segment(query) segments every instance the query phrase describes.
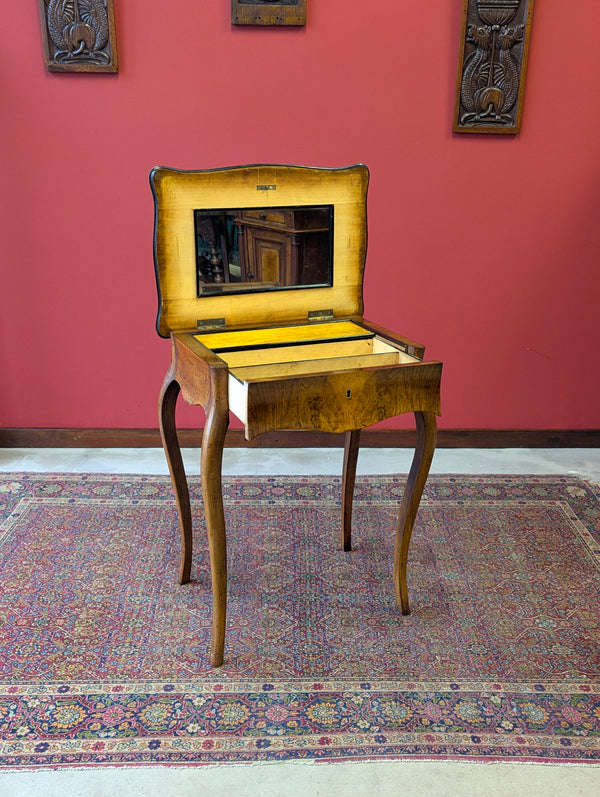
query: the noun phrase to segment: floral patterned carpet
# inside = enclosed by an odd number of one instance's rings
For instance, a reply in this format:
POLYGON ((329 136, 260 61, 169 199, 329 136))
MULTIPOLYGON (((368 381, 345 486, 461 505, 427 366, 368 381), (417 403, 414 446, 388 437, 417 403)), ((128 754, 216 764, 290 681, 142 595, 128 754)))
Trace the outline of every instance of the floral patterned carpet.
POLYGON ((201 503, 197 485, 192 487, 197 537, 192 584, 178 586, 179 531, 170 482, 164 477, 11 474, 0 476, 0 767, 44 767, 149 763, 190 764, 297 759, 439 758, 597 763, 600 759, 600 488, 568 476, 431 476, 415 528, 409 563, 410 616, 402 617, 395 607, 392 578, 394 529, 405 477, 362 477, 357 480, 351 554, 340 547, 340 479, 325 477, 242 477, 225 480, 229 565, 228 620, 224 667, 214 671, 208 664, 211 619, 210 582, 201 503))

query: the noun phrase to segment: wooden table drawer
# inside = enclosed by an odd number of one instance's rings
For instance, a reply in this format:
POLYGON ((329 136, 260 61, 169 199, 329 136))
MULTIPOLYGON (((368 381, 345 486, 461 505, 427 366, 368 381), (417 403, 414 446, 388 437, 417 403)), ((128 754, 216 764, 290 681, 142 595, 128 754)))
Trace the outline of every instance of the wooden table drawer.
POLYGON ((400 350, 388 341, 377 338, 369 341, 352 341, 291 347, 286 353, 290 360, 280 362, 283 351, 263 350, 253 352, 255 363, 249 363, 238 356, 222 355, 229 363, 228 397, 230 409, 244 423, 247 440, 268 431, 295 428, 340 432, 366 427, 391 416, 415 410, 439 413, 439 387, 442 365, 436 362, 424 363, 400 350), (314 357, 306 355, 309 349, 314 349, 314 357), (300 354, 303 359, 293 359, 300 354))

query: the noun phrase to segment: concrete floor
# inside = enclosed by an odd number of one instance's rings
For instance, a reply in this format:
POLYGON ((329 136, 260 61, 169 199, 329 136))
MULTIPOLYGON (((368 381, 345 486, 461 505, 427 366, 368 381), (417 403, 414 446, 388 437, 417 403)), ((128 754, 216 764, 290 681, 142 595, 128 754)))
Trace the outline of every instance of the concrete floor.
MULTIPOLYGON (((600 794, 600 765, 545 765, 498 763, 396 761, 392 762, 311 763, 297 762, 181 768, 177 767, 89 769, 58 771, 0 772, 0 796, 5 797, 56 797, 66 795, 81 797, 161 797, 202 795, 208 797, 310 797, 314 795, 387 797, 392 795, 458 797, 574 797, 600 794)), ((572 473, 600 484, 600 449, 517 449, 495 450, 467 449, 438 449, 431 472, 481 474, 572 473)), ((161 449, 0 449, 0 471, 136 473, 167 474, 161 449)), ((341 474, 342 454, 339 449, 226 449, 223 470, 225 474, 284 475, 341 474)), ((407 473, 413 453, 407 449, 365 449, 359 454, 358 473, 407 473)), ((189 475, 199 474, 199 452, 185 449, 184 458, 189 475)))
MULTIPOLYGON (((600 482, 600 449, 438 449, 434 456, 431 473, 471 473, 516 474, 569 473, 600 482)), ((0 450, 0 471, 133 473, 142 474, 169 474, 162 449, 93 449, 73 448, 51 449, 12 448, 0 450)), ((224 475, 282 475, 341 474, 343 457, 341 448, 262 449, 258 448, 228 448, 224 450, 223 471, 224 475)), ((365 449, 360 450, 357 471, 363 474, 407 473, 412 459, 412 449, 365 449)), ((200 466, 199 450, 182 449, 186 470, 190 475, 199 474, 200 466)))

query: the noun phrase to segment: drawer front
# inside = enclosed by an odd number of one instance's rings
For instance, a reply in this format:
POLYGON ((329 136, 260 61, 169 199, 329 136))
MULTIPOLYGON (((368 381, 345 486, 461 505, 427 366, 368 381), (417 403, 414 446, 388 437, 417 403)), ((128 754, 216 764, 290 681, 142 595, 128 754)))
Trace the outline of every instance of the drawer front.
POLYGON ((263 210, 247 210, 242 213, 242 220, 252 222, 258 225, 270 225, 280 227, 283 229, 289 228, 293 228, 294 220, 293 211, 289 211, 276 209, 267 209, 263 210))
POLYGON ((329 229, 330 221, 330 211, 329 207, 317 208, 287 209, 279 208, 271 208, 248 210, 243 211, 240 215, 242 223, 257 226, 277 227, 287 231, 306 232, 329 229))
POLYGON ((376 368, 363 368, 324 374, 305 375, 276 380, 247 381, 245 426, 248 440, 267 431, 287 429, 306 429, 339 432, 362 428, 406 412, 422 411, 440 414, 440 386, 442 363, 428 362, 376 368))

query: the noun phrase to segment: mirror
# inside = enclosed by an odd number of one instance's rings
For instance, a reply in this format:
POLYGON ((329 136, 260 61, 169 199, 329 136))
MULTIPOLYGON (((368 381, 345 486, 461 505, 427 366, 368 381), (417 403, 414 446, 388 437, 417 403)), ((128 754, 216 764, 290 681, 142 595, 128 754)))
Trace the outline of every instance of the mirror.
POLYGON ((222 293, 230 294, 316 287, 330 287, 333 283, 333 205, 309 206, 246 208, 211 210, 195 209, 194 216, 197 286, 197 297, 222 293))

